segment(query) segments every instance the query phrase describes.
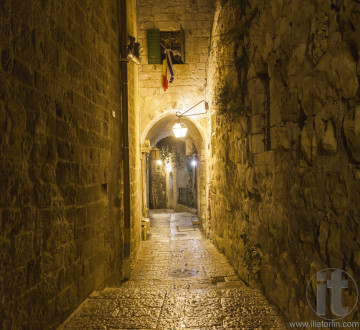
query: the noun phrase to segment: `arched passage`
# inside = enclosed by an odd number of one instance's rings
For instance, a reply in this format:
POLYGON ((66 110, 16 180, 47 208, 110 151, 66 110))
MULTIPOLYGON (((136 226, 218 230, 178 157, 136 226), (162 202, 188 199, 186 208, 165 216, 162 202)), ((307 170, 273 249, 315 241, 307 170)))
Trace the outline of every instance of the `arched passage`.
MULTIPOLYGON (((185 143, 191 141, 195 150, 197 162, 193 174, 192 178, 196 180, 196 199, 195 208, 198 216, 201 221, 205 219, 206 189, 206 161, 204 131, 203 127, 206 122, 206 115, 202 118, 196 121, 191 118, 182 118, 181 120, 188 128, 186 138, 178 139, 173 138, 172 140, 182 141, 184 150, 185 150, 185 143)), ((143 132, 141 137, 143 145, 148 140, 152 148, 155 147, 158 143, 174 136, 172 128, 177 121, 174 111, 170 111, 149 122, 143 132)), ((176 177, 175 173, 166 173, 166 193, 169 197, 173 193, 172 200, 168 200, 167 207, 173 206, 176 211, 184 211, 183 204, 178 203, 179 199, 179 185, 176 181, 176 177), (173 186, 173 191, 168 190, 171 187, 170 182, 173 186)), ((143 157, 143 195, 144 205, 150 206, 154 207, 149 192, 149 165, 150 167, 149 157, 143 157)))
MULTIPOLYGON (((144 143, 146 139, 150 141, 151 145, 155 144, 159 141, 165 137, 169 136, 173 136, 172 126, 177 122, 177 118, 175 115, 175 111, 169 111, 165 113, 149 122, 142 133, 141 138, 141 142, 144 143)), ((192 139, 197 149, 200 150, 204 147, 203 144, 205 140, 204 136, 205 136, 203 127, 204 123, 200 120, 193 120, 189 117, 185 117, 180 120, 188 127, 187 137, 192 139)))

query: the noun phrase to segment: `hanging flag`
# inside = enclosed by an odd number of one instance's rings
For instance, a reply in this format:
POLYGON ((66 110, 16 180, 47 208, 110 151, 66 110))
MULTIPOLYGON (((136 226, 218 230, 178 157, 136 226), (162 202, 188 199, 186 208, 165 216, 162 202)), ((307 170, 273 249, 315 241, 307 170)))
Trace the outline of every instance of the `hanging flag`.
POLYGON ((171 55, 169 50, 166 50, 166 52, 167 66, 168 66, 171 77, 169 81, 171 83, 173 82, 174 78, 174 72, 172 63, 171 59, 171 55))
POLYGON ((167 70, 167 59, 165 58, 162 62, 162 84, 164 91, 166 91, 168 87, 167 70))
POLYGON ((172 63, 171 59, 171 55, 169 50, 165 49, 165 58, 162 62, 162 84, 164 91, 166 91, 168 87, 168 83, 172 83, 174 79, 174 72, 172 63), (168 68, 171 76, 169 81, 168 81, 167 74, 168 68))

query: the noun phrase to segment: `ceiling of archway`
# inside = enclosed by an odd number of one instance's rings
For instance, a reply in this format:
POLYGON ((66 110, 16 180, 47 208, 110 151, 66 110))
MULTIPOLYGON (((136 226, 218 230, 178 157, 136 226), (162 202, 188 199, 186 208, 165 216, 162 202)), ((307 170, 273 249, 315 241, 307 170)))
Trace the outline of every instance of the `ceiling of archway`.
MULTIPOLYGON (((177 121, 178 121, 175 115, 170 115, 161 119, 156 123, 154 125, 150 130, 147 135, 146 139, 151 141, 150 142, 153 147, 158 141, 168 136, 174 136, 172 128, 177 121)), ((201 150, 203 140, 200 131, 192 121, 185 117, 186 118, 181 118, 181 122, 185 123, 188 128, 187 134, 184 140, 190 138, 196 146, 197 150, 201 150)))

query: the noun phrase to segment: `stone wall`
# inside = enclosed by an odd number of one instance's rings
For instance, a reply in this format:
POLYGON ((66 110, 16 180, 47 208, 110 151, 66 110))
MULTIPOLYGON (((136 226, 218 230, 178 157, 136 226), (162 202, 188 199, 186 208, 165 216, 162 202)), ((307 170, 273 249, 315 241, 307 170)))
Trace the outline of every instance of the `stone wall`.
MULTIPOLYGON (((139 66, 132 61, 130 61, 128 65, 128 78, 129 100, 129 131, 130 163, 130 182, 131 223, 131 239, 130 243, 131 253, 131 262, 134 263, 136 261, 140 247, 141 235, 142 201, 142 187, 140 137, 139 133, 140 129, 139 95, 139 66)), ((137 30, 138 30, 137 17, 137 1, 131 0, 127 0, 127 11, 128 15, 127 19, 128 25, 128 34, 138 39, 137 30)))
POLYGON ((171 110, 185 110, 196 103, 203 99, 205 95, 206 73, 205 67, 209 51, 210 35, 213 13, 213 0, 179 0, 166 2, 159 0, 140 0, 138 4, 139 10, 139 40, 141 44, 141 57, 142 63, 140 67, 140 99, 142 118, 141 127, 143 131, 150 122, 164 112, 171 110), (163 31, 169 31, 180 30, 181 27, 185 34, 185 64, 174 64, 175 77, 174 82, 170 84, 168 90, 164 92, 161 82, 162 64, 148 64, 147 29, 159 29, 163 31))
MULTIPOLYGON (((141 44, 140 87, 140 102, 142 143, 145 139, 149 139, 148 134, 161 120, 168 116, 169 120, 165 131, 165 126, 161 128, 163 136, 151 140, 152 145, 156 144, 160 139, 173 134, 171 128, 176 121, 175 111, 184 111, 205 98, 207 81, 206 65, 208 58, 210 42, 210 35, 214 12, 214 0, 177 0, 165 2, 158 0, 138 0, 139 18, 139 40, 141 44), (174 81, 165 92, 162 87, 161 80, 162 65, 158 64, 148 64, 147 29, 158 29, 162 31, 171 31, 180 30, 181 27, 184 31, 185 37, 185 64, 174 64, 175 77, 174 81)), ((198 136, 194 141, 198 147, 199 156, 204 154, 207 146, 208 115, 191 117, 192 124, 187 133, 198 136), (199 132, 204 133, 202 137, 199 132)), ((206 214, 205 207, 206 202, 205 193, 198 195, 203 199, 198 201, 200 218, 204 219, 206 214)), ((206 166, 202 166, 199 178, 202 192, 206 190, 206 166)), ((204 110, 204 102, 193 111, 198 112, 204 110)), ((173 197, 177 199, 177 191, 173 197)))
MULTIPOLYGON (((360 284, 360 242, 358 238, 360 223, 360 137, 359 64, 360 28, 358 17, 360 6, 356 1, 228 1, 218 1, 212 35, 211 53, 208 66, 209 97, 211 101, 212 137, 209 166, 211 171, 210 186, 211 219, 206 224, 216 245, 226 254, 243 279, 252 285, 264 288, 267 295, 290 320, 310 320, 316 318, 306 302, 305 289, 309 278, 322 268, 333 267, 345 270, 360 284)), ((359 311, 354 311, 349 318, 359 319, 359 311)), ((356 296, 353 291, 347 302, 354 302, 356 296)))
MULTIPOLYGON (((40 329, 54 328, 70 314, 92 291, 117 282, 122 278, 122 216, 120 119, 119 52, 119 34, 117 1, 88 2, 84 1, 21 1, 11 0, 0 3, 0 107, 1 143, 0 164, 1 168, 0 219, 0 328, 7 329, 31 328, 40 329)), ((130 71, 129 80, 136 83, 130 71)))

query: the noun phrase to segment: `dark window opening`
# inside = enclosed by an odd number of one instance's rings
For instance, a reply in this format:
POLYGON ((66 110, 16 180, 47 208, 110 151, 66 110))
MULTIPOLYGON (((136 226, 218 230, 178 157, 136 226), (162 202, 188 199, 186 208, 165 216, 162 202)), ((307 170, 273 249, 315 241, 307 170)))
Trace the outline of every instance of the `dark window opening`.
POLYGON ((171 58, 173 64, 185 64, 184 37, 184 30, 179 31, 160 31, 160 42, 161 60, 165 59, 165 48, 170 50, 171 58))

